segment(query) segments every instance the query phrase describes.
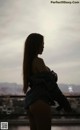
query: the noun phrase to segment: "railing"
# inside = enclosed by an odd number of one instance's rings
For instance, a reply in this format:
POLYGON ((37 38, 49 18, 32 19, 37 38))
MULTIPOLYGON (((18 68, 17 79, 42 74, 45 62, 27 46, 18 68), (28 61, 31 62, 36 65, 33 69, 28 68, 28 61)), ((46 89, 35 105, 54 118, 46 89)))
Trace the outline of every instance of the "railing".
MULTIPOLYGON (((18 123, 24 125, 30 124, 29 123, 29 122, 28 118, 27 113, 24 108, 23 104, 20 104, 20 105, 16 103, 19 101, 22 102, 23 102, 23 101, 25 98, 25 96, 23 95, 7 95, 3 96, 4 95, 0 96, 0 99, 3 99, 4 101, 4 98, 6 102, 8 102, 12 99, 16 99, 15 101, 17 102, 13 105, 15 110, 15 111, 10 113, 8 110, 9 109, 6 109, 6 111, 3 110, 2 114, 1 112, 0 115, 0 121, 4 121, 5 120, 9 122, 11 124, 17 124, 15 123, 19 124, 18 123), (19 111, 18 112, 19 108, 20 107, 21 107, 21 110, 19 111), (18 105, 18 106, 14 105, 16 104, 18 105), (20 100, 22 99, 22 101, 20 100), (16 121, 17 119, 17 122, 16 121)), ((75 109, 76 111, 75 113, 67 113, 57 112, 53 111, 55 107, 53 106, 51 106, 52 114, 52 124, 56 124, 57 122, 57 125, 64 124, 65 126, 66 122, 69 126, 69 124, 72 125, 70 124, 75 125, 80 125, 80 111, 78 112, 77 113, 77 108, 75 109)), ((74 99, 77 100, 77 98, 79 103, 80 101, 80 95, 66 95, 66 97, 70 100, 74 99)), ((6 108, 9 108, 7 107, 9 107, 7 103, 6 105, 4 104, 6 108)), ((4 109, 4 105, 3 107, 2 105, 2 109, 4 109)), ((11 110, 13 108, 12 106, 11 110)), ((79 107, 78 109, 80 109, 79 107)))

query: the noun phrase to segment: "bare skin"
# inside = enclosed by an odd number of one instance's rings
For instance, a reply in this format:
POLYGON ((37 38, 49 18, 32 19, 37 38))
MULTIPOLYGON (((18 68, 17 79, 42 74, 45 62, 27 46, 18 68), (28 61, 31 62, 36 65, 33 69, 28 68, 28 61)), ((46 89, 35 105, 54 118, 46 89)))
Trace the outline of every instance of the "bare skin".
MULTIPOLYGON (((50 106, 48 105, 49 104, 41 100, 37 100, 36 102, 31 105, 30 104, 29 110, 29 114, 30 126, 30 130, 51 130, 51 113, 50 106)), ((49 68, 47 67, 46 66, 43 60, 43 59, 36 57, 33 62, 32 69, 34 73, 45 71, 49 71, 49 68)))
POLYGON ((30 126, 30 130, 51 130, 51 115, 50 106, 46 103, 40 100, 36 101, 35 103, 30 106, 29 110, 29 114, 30 126))

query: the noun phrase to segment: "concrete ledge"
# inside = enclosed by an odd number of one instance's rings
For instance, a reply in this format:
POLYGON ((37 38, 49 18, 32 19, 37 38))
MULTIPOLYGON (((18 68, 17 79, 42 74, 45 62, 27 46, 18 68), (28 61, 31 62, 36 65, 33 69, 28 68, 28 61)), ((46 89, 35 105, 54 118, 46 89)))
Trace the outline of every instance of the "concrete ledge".
MULTIPOLYGON (((57 125, 57 126, 60 125, 64 126, 68 125, 72 126, 71 125, 73 126, 74 125, 80 126, 80 119, 52 119, 51 124, 52 122, 52 126, 57 125)), ((8 122, 9 125, 13 125, 22 126, 28 126, 29 124, 29 120, 27 119, 8 119, 6 120, 1 120, 0 122, 8 122)))

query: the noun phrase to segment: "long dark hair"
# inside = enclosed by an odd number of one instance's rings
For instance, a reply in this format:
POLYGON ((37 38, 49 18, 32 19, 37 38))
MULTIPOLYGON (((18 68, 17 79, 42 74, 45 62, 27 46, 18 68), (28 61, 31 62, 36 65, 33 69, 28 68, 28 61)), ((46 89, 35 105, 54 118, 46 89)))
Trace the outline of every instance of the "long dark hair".
POLYGON ((24 50, 23 65, 23 87, 28 88, 28 85, 29 77, 31 74, 32 66, 32 62, 34 58, 38 55, 39 49, 43 41, 43 36, 41 34, 35 33, 31 33, 27 38, 25 42, 24 50))

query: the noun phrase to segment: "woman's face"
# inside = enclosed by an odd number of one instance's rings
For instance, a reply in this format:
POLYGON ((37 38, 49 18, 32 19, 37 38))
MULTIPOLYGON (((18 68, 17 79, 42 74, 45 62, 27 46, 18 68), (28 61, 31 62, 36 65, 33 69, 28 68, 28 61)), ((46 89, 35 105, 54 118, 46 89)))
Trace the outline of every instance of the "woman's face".
POLYGON ((44 47, 44 40, 41 44, 41 46, 40 46, 38 54, 42 54, 44 47))

